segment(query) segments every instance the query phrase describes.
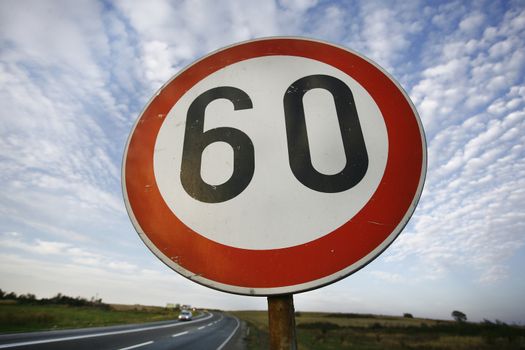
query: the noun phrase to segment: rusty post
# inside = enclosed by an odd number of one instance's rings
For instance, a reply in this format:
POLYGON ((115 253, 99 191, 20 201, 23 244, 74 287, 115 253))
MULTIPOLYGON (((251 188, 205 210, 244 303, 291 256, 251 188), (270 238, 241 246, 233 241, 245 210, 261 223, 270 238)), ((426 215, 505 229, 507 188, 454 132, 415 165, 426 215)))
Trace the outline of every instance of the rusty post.
POLYGON ((293 301, 293 294, 285 294, 287 295, 268 296, 268 303, 269 330, 270 336, 270 350, 297 350, 297 345, 295 329, 295 315, 293 301))

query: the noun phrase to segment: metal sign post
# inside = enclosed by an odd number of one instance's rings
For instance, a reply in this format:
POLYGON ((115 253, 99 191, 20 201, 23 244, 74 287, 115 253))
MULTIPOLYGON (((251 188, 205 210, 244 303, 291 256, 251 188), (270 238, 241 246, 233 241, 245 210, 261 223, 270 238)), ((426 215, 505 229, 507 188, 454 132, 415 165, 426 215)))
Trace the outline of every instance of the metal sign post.
POLYGON ((295 314, 293 300, 293 294, 287 294, 268 297, 268 309, 269 325, 270 347, 271 350, 297 350, 297 344, 295 328, 295 314))

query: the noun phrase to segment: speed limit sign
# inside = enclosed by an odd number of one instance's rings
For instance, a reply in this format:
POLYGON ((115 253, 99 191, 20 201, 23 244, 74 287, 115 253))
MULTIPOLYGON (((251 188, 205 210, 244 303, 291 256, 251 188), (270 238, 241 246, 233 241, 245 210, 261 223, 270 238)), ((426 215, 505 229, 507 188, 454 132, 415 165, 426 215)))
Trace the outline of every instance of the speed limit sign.
POLYGON ((246 295, 271 295, 300 292, 329 284, 358 270, 380 254, 398 235, 412 215, 422 190, 426 168, 426 148, 422 125, 410 100, 396 82, 377 65, 359 54, 331 44, 300 38, 268 38, 241 43, 217 51, 190 65, 164 85, 150 101, 138 119, 128 140, 123 163, 123 190, 128 213, 141 238, 153 253, 174 270, 193 281, 219 290, 246 295))

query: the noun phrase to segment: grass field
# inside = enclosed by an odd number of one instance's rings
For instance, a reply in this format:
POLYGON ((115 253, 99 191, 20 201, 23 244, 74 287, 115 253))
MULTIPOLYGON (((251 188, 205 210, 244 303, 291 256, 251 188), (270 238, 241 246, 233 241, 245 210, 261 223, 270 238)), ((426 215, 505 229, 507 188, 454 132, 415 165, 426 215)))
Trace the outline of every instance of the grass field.
MULTIPOLYGON (((458 323, 451 321, 443 321, 413 318, 366 315, 314 313, 301 313, 296 314, 298 348, 302 350, 347 349, 452 349, 525 349, 525 328, 487 322, 483 323, 458 323)), ((247 337, 248 349, 268 349, 268 320, 266 312, 258 311, 240 311, 232 313, 247 322, 249 326, 249 332, 247 337)))
POLYGON ((75 307, 64 305, 34 305, 8 304, 0 304, 0 332, 4 333, 9 332, 14 332, 44 330, 88 327, 136 323, 176 319, 178 315, 177 311, 167 309, 160 307, 151 307, 127 305, 112 305, 107 308, 87 307, 75 307))

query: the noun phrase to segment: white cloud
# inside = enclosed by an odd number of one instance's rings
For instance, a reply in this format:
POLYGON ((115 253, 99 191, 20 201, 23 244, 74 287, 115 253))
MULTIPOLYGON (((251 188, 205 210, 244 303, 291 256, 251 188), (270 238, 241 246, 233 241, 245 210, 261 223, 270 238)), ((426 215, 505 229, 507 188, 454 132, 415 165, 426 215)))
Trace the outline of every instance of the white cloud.
POLYGON ((32 250, 40 254, 56 254, 62 252, 64 248, 68 247, 70 245, 69 244, 61 242, 54 242, 44 241, 37 239, 32 246, 32 250))
POLYGON ((479 30, 482 28, 485 21, 485 15, 479 12, 475 12, 470 14, 466 17, 460 21, 459 26, 460 30, 467 32, 471 32, 479 30))
POLYGON ((107 41, 98 35, 102 30, 102 23, 98 20, 91 20, 100 18, 102 8, 99 3, 90 1, 78 1, 75 6, 68 6, 66 1, 57 1, 45 2, 32 0, 21 3, 17 1, 6 1, 2 2, 3 9, 0 16, 0 29, 4 38, 16 46, 18 50, 9 52, 10 58, 16 60, 30 59, 48 67, 52 66, 58 61, 72 68, 80 74, 95 79, 100 78, 101 73, 93 56, 93 49, 100 51, 107 51, 107 41), (90 37, 90 42, 84 38, 90 37))
POLYGON ((383 271, 375 270, 373 271, 369 271, 369 274, 381 280, 391 283, 398 283, 405 282, 405 278, 401 275, 396 273, 391 273, 383 271))
POLYGON ((138 266, 124 260, 116 260, 114 257, 108 256, 79 247, 66 242, 54 241, 49 241, 37 238, 30 240, 19 234, 15 236, 9 233, 5 233, 0 236, 0 244, 3 250, 10 247, 12 251, 20 251, 43 256, 47 258, 48 260, 79 267, 100 268, 105 268, 116 272, 120 271, 131 275, 139 270, 138 266))
POLYGON ((461 1, 452 1, 441 4, 436 7, 427 7, 427 11, 432 14, 431 23, 439 27, 443 30, 448 30, 454 28, 459 18, 464 15, 466 9, 464 5, 461 1))
POLYGON ((168 45, 164 42, 155 40, 150 42, 146 42, 143 49, 144 53, 144 59, 143 63, 145 70, 145 76, 157 86, 161 86, 178 71, 172 66, 172 62, 177 62, 176 58, 172 55, 168 49, 168 45))
POLYGON ((280 0, 279 3, 286 8, 291 10, 298 11, 304 11, 310 8, 315 6, 318 2, 318 0, 280 0))
MULTIPOLYGON (((0 89, 0 102, 3 107, 0 113, 0 176, 3 182, 3 190, 0 196, 0 218, 4 224, 34 236, 59 237, 70 242, 88 241, 115 228, 115 222, 124 218, 124 213, 119 186, 121 152, 129 124, 129 112, 138 102, 127 104, 122 103, 140 92, 139 84, 130 81, 132 70, 127 70, 125 79, 120 69, 129 63, 111 66, 105 59, 113 55, 109 42, 111 35, 125 32, 122 21, 115 19, 105 22, 102 3, 82 1, 73 6, 60 2, 14 2, 1 3, 0 18, 1 35, 0 74, 3 83, 0 89), (115 82, 125 84, 116 88, 115 82)), ((120 42, 129 42, 129 37, 123 37, 120 42)), ((122 58, 124 54, 118 52, 115 56, 122 58)))
POLYGON ((276 35, 278 17, 276 3, 267 0, 256 4, 239 1, 228 1, 217 3, 203 1, 181 2, 173 2, 162 0, 152 2, 130 1, 117 1, 118 8, 128 19, 138 34, 142 43, 141 52, 141 65, 146 71, 146 77, 150 82, 153 91, 157 89, 175 73, 188 64, 190 60, 208 53, 226 45, 256 37, 276 35))
POLYGON ((496 265, 491 267, 480 276, 479 282, 486 283, 493 283, 505 279, 509 277, 508 268, 505 266, 500 265, 496 265))
POLYGON ((410 93, 423 120, 429 143, 429 165, 423 198, 409 227, 387 253, 388 260, 404 259, 409 256, 416 257, 429 273, 442 278, 451 270, 467 266, 477 272, 480 281, 495 282, 494 274, 503 279, 508 275, 502 272, 506 263, 525 243, 524 237, 520 234, 525 228, 524 216, 519 210, 525 206, 525 198, 520 190, 525 184, 522 176, 525 172, 524 134, 518 131, 525 129, 525 99, 523 87, 523 63, 517 64, 515 56, 521 56, 525 48, 522 39, 525 29, 511 24, 524 16, 524 12, 508 11, 500 24, 484 31, 475 30, 486 18, 476 12, 458 21, 460 31, 454 31, 452 23, 446 24, 451 30, 449 37, 436 38, 437 43, 427 42, 428 46, 441 47, 438 54, 429 59, 430 66, 422 70, 421 80, 414 85, 410 93))
MULTIPOLYGON (((323 8, 315 9, 315 15, 311 14, 310 20, 305 20, 295 14, 296 17, 302 22, 296 25, 300 26, 304 25, 304 30, 306 30, 310 36, 332 42, 336 42, 344 38, 345 34, 348 29, 349 23, 344 9, 336 5, 330 5, 323 8)), ((304 17, 309 16, 305 14, 304 17)))
POLYGON ((402 70, 400 66, 403 66, 405 62, 401 60, 412 48, 411 40, 422 28, 422 16, 423 9, 415 2, 407 2, 399 3, 396 7, 386 6, 379 2, 362 1, 359 6, 359 13, 354 14, 352 22, 358 21, 358 18, 362 18, 362 22, 357 32, 351 34, 348 40, 349 45, 355 44, 357 49, 360 50, 378 63, 386 69, 392 74, 402 70), (356 36, 360 39, 356 40, 352 36, 356 36))

